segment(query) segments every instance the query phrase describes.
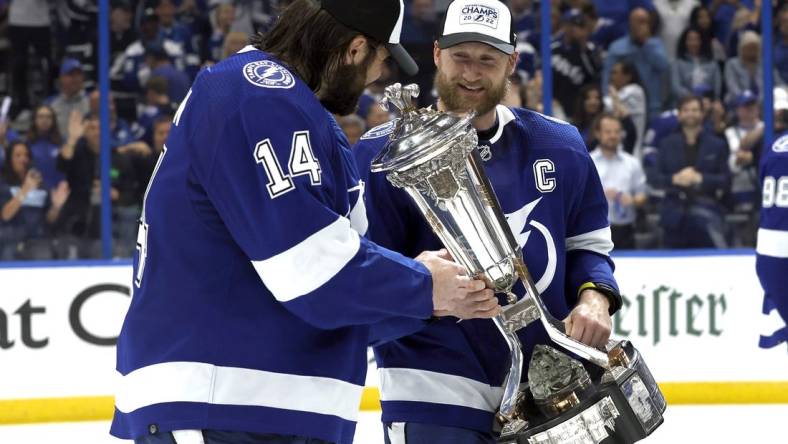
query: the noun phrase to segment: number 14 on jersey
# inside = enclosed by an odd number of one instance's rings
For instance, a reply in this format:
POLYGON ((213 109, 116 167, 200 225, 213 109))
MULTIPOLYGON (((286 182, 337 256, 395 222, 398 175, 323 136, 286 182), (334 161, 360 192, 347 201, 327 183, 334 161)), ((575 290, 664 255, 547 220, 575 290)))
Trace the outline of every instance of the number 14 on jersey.
POLYGON ((255 160, 263 166, 268 176, 267 190, 271 198, 276 198, 295 188, 292 178, 301 175, 308 175, 312 186, 321 184, 321 170, 320 165, 313 152, 311 146, 309 131, 298 131, 293 134, 288 165, 289 174, 284 173, 269 138, 265 139, 256 144, 254 154, 255 160))

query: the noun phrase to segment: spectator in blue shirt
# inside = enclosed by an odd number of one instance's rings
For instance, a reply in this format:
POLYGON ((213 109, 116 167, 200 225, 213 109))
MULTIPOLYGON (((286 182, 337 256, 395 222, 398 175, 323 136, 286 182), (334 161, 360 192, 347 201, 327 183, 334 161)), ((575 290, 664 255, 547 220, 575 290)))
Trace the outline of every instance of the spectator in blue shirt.
POLYGON ((31 151, 28 145, 21 141, 15 141, 5 148, 7 161, 0 173, 0 260, 28 259, 51 259, 53 254, 48 238, 48 227, 57 220, 61 209, 69 193, 68 185, 64 182, 50 194, 43 185, 41 172, 33 168, 31 151))
POLYGON ((669 63, 661 40, 652 34, 652 20, 649 11, 643 8, 636 8, 630 15, 630 34, 615 41, 610 47, 605 62, 603 74, 603 91, 607 91, 613 65, 619 62, 629 62, 637 68, 639 76, 647 93, 647 112, 649 117, 657 116, 661 111, 664 98, 663 87, 664 77, 669 71, 669 63))
POLYGON ((199 69, 200 61, 193 47, 192 40, 192 33, 190 29, 176 20, 176 6, 173 0, 156 0, 155 12, 159 19, 159 35, 162 40, 170 40, 179 44, 183 49, 185 57, 185 70, 194 76, 199 69))
POLYGON ((627 21, 632 11, 637 8, 642 8, 649 11, 654 11, 655 9, 651 0, 593 0, 593 3, 599 16, 599 22, 593 37, 593 41, 602 48, 607 48, 611 43, 620 38, 625 36, 627 32, 627 21))
POLYGON ((147 8, 141 19, 139 30, 139 38, 126 48, 124 52, 113 61, 110 74, 114 83, 113 88, 125 93, 140 93, 151 76, 151 69, 145 62, 147 46, 153 44, 161 46, 177 68, 184 69, 186 65, 183 47, 180 43, 161 37, 159 32, 160 26, 158 17, 151 8, 147 8))
POLYGON ((35 109, 27 138, 32 156, 32 162, 41 173, 43 180, 43 185, 45 189, 51 189, 56 187, 64 178, 63 174, 56 169, 56 161, 63 138, 58 129, 56 116, 53 109, 47 105, 42 105, 35 109))

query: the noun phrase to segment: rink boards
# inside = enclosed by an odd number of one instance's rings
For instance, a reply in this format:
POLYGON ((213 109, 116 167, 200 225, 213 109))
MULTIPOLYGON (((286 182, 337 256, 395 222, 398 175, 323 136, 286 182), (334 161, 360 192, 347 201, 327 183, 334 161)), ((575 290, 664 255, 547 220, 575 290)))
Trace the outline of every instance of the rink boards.
MULTIPOLYGON (((615 318, 614 337, 630 339, 641 352, 671 404, 768 403, 788 403, 788 354, 784 346, 764 351, 757 346, 759 334, 775 331, 780 324, 776 314, 765 316, 761 313, 762 293, 754 270, 755 258, 751 250, 678 253, 672 252, 616 256, 616 275, 624 297, 624 307, 615 318)), ((111 417, 115 359, 114 344, 130 300, 131 268, 129 263, 83 262, 76 265, 60 263, 0 265, 0 280, 3 292, 0 302, 0 395, 0 423, 11 423, 103 419, 111 417)), ((375 375, 371 373, 362 402, 362 410, 379 408, 377 391, 374 387, 375 375)))

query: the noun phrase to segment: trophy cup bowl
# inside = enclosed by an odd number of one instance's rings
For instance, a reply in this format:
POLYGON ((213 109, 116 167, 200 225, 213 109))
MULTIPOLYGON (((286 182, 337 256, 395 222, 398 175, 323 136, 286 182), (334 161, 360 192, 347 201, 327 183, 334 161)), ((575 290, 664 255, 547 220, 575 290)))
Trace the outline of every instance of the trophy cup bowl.
POLYGON ((610 342, 607 350, 594 349, 567 336, 563 322, 556 320, 546 309, 533 282, 485 172, 477 146, 478 138, 471 124, 474 114, 459 116, 430 109, 416 109, 411 100, 419 94, 417 85, 402 86, 397 83, 386 88, 382 105, 400 114, 388 143, 372 162, 372 172, 384 172, 391 185, 405 190, 454 259, 466 268, 468 275, 485 281, 488 288, 505 295, 509 304, 493 320, 510 349, 511 363, 503 387, 503 396, 497 417, 501 427, 499 443, 631 443, 648 435, 662 422, 665 400, 638 352, 627 342, 610 342), (516 331, 537 320, 541 321, 551 340, 589 363, 590 372, 580 371, 581 363, 558 351, 542 353, 543 361, 531 363, 532 369, 554 366, 557 371, 540 373, 543 384, 521 390, 522 364, 521 345, 516 331), (519 300, 511 290, 518 280, 522 281, 527 293, 519 300), (577 441, 566 441, 561 437, 577 436, 577 441))

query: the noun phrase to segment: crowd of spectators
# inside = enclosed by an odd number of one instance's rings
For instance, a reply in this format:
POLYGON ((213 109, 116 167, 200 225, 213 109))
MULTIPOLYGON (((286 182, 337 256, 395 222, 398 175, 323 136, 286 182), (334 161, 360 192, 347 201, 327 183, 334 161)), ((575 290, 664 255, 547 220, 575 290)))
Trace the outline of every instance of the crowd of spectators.
MULTIPOLYGON (((719 248, 753 246, 759 206, 757 167, 764 134, 760 113, 763 96, 760 17, 762 0, 552 0, 551 4, 551 58, 553 89, 552 114, 576 125, 595 161, 607 196, 616 248, 719 248)), ((10 96, 10 107, 0 107, 0 260, 99 257, 101 209, 99 95, 97 88, 97 0, 0 0, 0 95, 10 96)), ((135 247, 137 224, 146 185, 165 142, 173 115, 199 71, 241 50, 255 32, 265 33, 286 0, 111 0, 110 126, 113 256, 130 257, 135 247)), ((391 64, 360 100, 357 113, 336 118, 352 144, 368 130, 393 118, 376 104, 385 86, 395 81, 419 83, 421 106, 433 105, 433 43, 449 0, 407 0, 402 41, 422 69, 416 77, 406 79, 391 64)), ((542 111, 542 98, 540 6, 539 0, 508 0, 515 22, 520 57, 505 99, 506 104, 542 111)), ((786 128, 788 97, 781 85, 788 76, 788 7, 774 0, 773 57, 777 132, 786 128)))

